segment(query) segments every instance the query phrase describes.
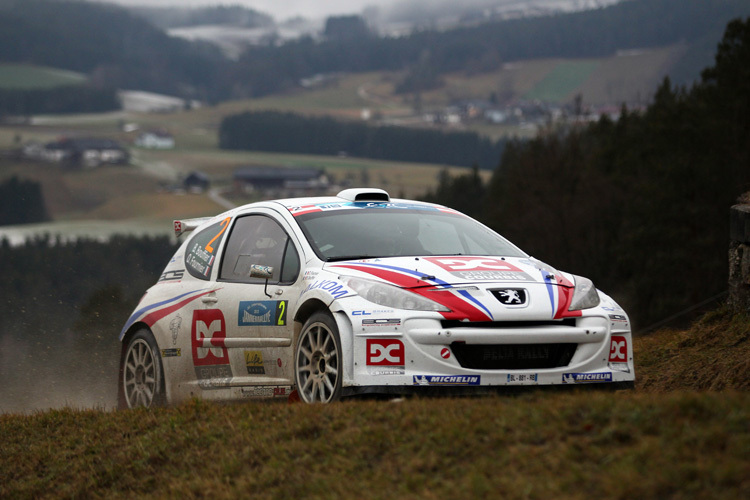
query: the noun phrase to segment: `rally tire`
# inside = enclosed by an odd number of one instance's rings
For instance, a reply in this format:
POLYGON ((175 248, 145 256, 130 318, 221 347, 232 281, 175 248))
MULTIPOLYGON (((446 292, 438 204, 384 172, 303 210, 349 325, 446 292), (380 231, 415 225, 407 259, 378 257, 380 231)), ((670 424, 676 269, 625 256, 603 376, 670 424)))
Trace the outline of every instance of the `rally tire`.
POLYGON ((302 401, 309 403, 328 403, 340 400, 342 390, 343 364, 342 351, 338 328, 334 319, 328 311, 314 313, 305 323, 299 336, 295 350, 295 365, 294 372, 297 391, 302 401))
POLYGON ((136 332, 130 339, 125 350, 122 364, 120 384, 125 408, 164 406, 166 399, 165 395, 163 369, 159 350, 153 335, 149 330, 144 328, 136 332))

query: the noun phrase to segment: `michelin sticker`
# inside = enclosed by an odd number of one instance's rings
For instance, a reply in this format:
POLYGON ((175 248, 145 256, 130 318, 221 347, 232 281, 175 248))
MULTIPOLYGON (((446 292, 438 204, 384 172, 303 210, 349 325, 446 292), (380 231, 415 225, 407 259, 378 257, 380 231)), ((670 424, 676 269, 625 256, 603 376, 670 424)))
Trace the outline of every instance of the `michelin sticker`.
POLYGON ((480 385, 480 376, 449 376, 427 375, 413 375, 413 385, 426 386, 461 386, 480 385))
POLYGON ((612 372, 600 372, 598 373, 567 373, 562 375, 562 383, 565 384, 592 383, 607 382, 612 382, 612 372))

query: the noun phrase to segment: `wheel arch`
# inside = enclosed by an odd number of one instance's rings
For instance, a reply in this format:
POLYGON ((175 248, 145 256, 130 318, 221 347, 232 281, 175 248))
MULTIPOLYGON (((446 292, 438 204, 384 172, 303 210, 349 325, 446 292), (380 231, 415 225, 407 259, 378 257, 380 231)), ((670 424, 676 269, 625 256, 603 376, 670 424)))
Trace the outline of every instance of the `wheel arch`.
POLYGON ((340 307, 336 307, 336 301, 329 305, 317 298, 310 298, 298 307, 294 317, 294 331, 293 346, 296 346, 303 327, 306 321, 314 314, 319 311, 328 312, 334 320, 338 328, 338 332, 342 350, 342 358, 344 365, 342 384, 345 387, 351 384, 353 376, 353 365, 354 361, 353 348, 353 333, 351 321, 344 311, 340 307))
MULTIPOLYGON (((144 330, 148 331, 151 335, 157 347, 157 352, 154 354, 161 359, 161 352, 158 340, 152 329, 144 322, 140 321, 131 325, 126 331, 122 337, 121 342, 120 358, 117 383, 118 391, 117 399, 118 409, 128 409, 125 397, 123 383, 124 362, 128 346, 133 336, 139 331, 144 330)), ((166 378, 166 372, 163 362, 160 364, 162 372, 161 380, 162 388, 164 395, 165 401, 171 401, 171 388, 166 378)))

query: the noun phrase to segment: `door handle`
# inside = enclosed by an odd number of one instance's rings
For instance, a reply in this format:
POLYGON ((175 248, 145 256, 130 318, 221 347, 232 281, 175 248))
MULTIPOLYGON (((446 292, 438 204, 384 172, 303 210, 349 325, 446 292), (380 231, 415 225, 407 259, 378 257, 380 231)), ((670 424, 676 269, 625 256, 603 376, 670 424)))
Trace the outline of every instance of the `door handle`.
POLYGON ((218 298, 214 296, 205 296, 201 298, 201 301, 206 304, 215 304, 217 301, 218 303, 218 298))

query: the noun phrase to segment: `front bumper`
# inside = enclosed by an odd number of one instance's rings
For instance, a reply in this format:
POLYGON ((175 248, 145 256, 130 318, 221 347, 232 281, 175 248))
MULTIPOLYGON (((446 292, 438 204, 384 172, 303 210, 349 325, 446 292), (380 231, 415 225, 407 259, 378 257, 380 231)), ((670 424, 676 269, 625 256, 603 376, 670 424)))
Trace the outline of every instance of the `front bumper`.
POLYGON ((408 392, 430 388, 465 389, 469 392, 485 387, 499 387, 553 385, 558 386, 597 385, 629 386, 635 379, 629 322, 613 322, 606 313, 589 311, 585 316, 560 320, 471 323, 445 321, 437 317, 413 317, 404 319, 397 325, 391 322, 350 323, 352 344, 351 357, 351 377, 345 378, 344 383, 348 393, 377 392, 408 392), (617 360, 612 357, 613 339, 626 344, 620 347, 617 360))

